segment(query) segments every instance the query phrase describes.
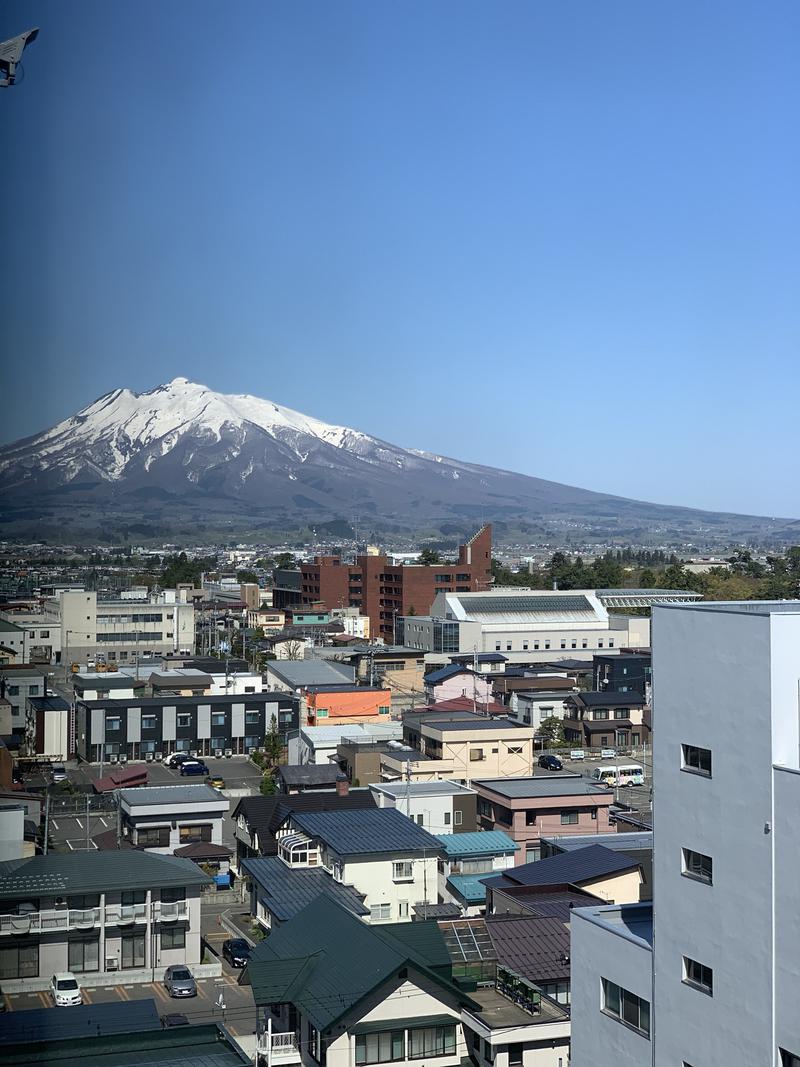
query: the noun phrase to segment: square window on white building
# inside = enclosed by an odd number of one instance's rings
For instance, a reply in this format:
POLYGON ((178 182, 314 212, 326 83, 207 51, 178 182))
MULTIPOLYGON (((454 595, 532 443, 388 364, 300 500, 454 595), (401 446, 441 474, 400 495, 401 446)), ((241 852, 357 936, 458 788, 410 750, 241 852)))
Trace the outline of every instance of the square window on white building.
POLYGON ((372 921, 383 920, 389 920, 391 917, 391 903, 384 903, 374 904, 370 906, 370 917, 372 921))

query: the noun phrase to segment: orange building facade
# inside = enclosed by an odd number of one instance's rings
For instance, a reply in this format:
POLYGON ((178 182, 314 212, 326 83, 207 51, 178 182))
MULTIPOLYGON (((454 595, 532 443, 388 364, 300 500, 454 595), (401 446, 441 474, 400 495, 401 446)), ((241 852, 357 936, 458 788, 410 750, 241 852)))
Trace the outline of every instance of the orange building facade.
POLYGON ((391 705, 391 690, 381 689, 360 687, 346 690, 311 689, 305 692, 307 726, 341 725, 369 723, 390 721, 391 705))

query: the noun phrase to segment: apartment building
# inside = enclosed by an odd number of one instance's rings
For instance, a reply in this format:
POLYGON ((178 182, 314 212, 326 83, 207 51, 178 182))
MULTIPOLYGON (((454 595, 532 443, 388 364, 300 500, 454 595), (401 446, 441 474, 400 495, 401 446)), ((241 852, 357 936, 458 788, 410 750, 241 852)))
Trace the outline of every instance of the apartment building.
POLYGON ((6 650, 3 656, 3 664, 18 662, 27 662, 29 658, 30 634, 24 627, 14 622, 12 616, 6 614, 0 617, 0 644, 6 650))
POLYGON ((133 760, 158 760, 173 752, 195 753, 201 756, 244 754, 261 747, 274 717, 280 733, 296 729, 298 724, 298 700, 288 694, 272 693, 255 693, 243 696, 206 696, 178 697, 171 695, 152 698, 81 701, 76 705, 76 732, 75 747, 79 757, 91 763, 133 760))
POLYGON ((200 965, 201 957, 200 892, 212 880, 190 860, 130 850, 109 852, 53 853, 0 863, 0 979, 5 993, 47 989, 52 974, 70 970, 85 984, 110 984, 105 976, 114 973, 116 982, 149 982, 171 964, 200 965))
POLYGON ((371 636, 393 644, 402 643, 395 634, 396 622, 402 616, 428 613, 437 594, 442 591, 476 591, 489 589, 491 582, 491 562, 492 538, 491 525, 483 527, 459 549, 456 562, 433 565, 396 565, 386 556, 369 554, 357 557, 356 563, 350 566, 337 556, 319 556, 301 567, 301 603, 309 605, 321 604, 328 608, 353 607, 369 617, 371 636))
POLYGON ((408 713, 403 718, 403 741, 417 749, 427 759, 440 765, 435 775, 469 785, 476 777, 517 777, 532 774, 534 743, 534 730, 530 727, 519 726, 505 718, 462 712, 440 712, 434 707, 418 712, 408 713))
POLYGON ((504 830, 520 847, 516 862, 522 864, 541 859, 541 838, 567 834, 607 833, 610 829, 609 814, 614 798, 613 789, 595 784, 579 775, 559 774, 547 776, 512 778, 478 779, 471 782, 478 794, 478 823, 482 830, 504 830))
POLYGON ((32 664, 14 662, 0 665, 0 700, 7 700, 10 706, 11 722, 10 733, 22 736, 25 731, 27 701, 29 697, 37 698, 43 696, 47 689, 47 673, 42 667, 32 664))
POLYGON ((793 1067, 800 1061, 800 924, 797 906, 800 846, 800 720, 798 710, 800 602, 749 602, 664 606, 653 610, 653 704, 659 727, 654 739, 654 876, 652 905, 593 907, 573 912, 573 1067, 625 1067, 634 1065, 713 1067, 758 1064, 793 1067), (720 730, 720 709, 736 724, 735 729, 720 730))

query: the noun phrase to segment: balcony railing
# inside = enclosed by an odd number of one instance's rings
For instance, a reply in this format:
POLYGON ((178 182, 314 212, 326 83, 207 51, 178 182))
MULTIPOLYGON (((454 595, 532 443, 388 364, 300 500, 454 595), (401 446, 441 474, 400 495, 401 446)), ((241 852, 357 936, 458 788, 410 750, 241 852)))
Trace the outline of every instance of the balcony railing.
POLYGON ((297 1063, 301 1062, 298 1035, 293 1031, 280 1033, 272 1032, 271 1037, 268 1032, 262 1033, 258 1039, 258 1052, 262 1055, 266 1055, 268 1064, 278 1063, 282 1064, 297 1063))
MULTIPOLYGON (((0 914, 0 936, 33 933, 63 932, 92 929, 101 923, 101 907, 79 909, 60 908, 14 914, 0 914)), ((113 904, 105 907, 104 924, 122 926, 146 923, 148 918, 148 904, 127 905, 113 904)), ((189 919, 189 904, 186 900, 175 902, 153 902, 150 906, 152 922, 173 922, 189 919)))

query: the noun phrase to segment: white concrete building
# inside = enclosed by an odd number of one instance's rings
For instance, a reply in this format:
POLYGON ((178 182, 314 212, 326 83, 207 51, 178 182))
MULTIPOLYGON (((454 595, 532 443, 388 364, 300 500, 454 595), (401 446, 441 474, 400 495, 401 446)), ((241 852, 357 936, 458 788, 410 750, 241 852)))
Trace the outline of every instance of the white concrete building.
POLYGON ((161 854, 173 854, 177 849, 199 842, 222 846, 222 823, 230 808, 230 801, 215 789, 204 783, 167 786, 141 787, 120 790, 118 795, 122 836, 136 847, 161 854))
POLYGON ((445 781, 400 781, 369 785, 378 808, 395 808, 432 834, 465 833, 476 829, 477 795, 476 791, 457 782, 445 781))
POLYGON ((304 765, 308 764, 327 765, 332 761, 337 761, 337 746, 346 740, 367 743, 402 739, 402 722, 386 722, 331 726, 303 726, 288 741, 288 764, 293 765, 304 765))
POLYGON ((427 652, 444 654, 457 652, 502 653, 509 663, 554 661, 560 658, 584 659, 590 662, 595 652, 606 652, 625 647, 644 647, 649 645, 649 619, 610 614, 595 590, 554 591, 499 587, 490 591, 469 593, 438 593, 428 615, 398 618, 398 642, 427 652))
POLYGON ((800 1056, 800 918, 796 900, 800 881, 800 658, 800 602, 747 602, 658 607, 653 621, 654 823, 653 937, 649 939, 647 910, 591 909, 573 912, 573 1067, 652 1063, 656 1067, 721 1067, 758 1065, 795 1066, 800 1056))

